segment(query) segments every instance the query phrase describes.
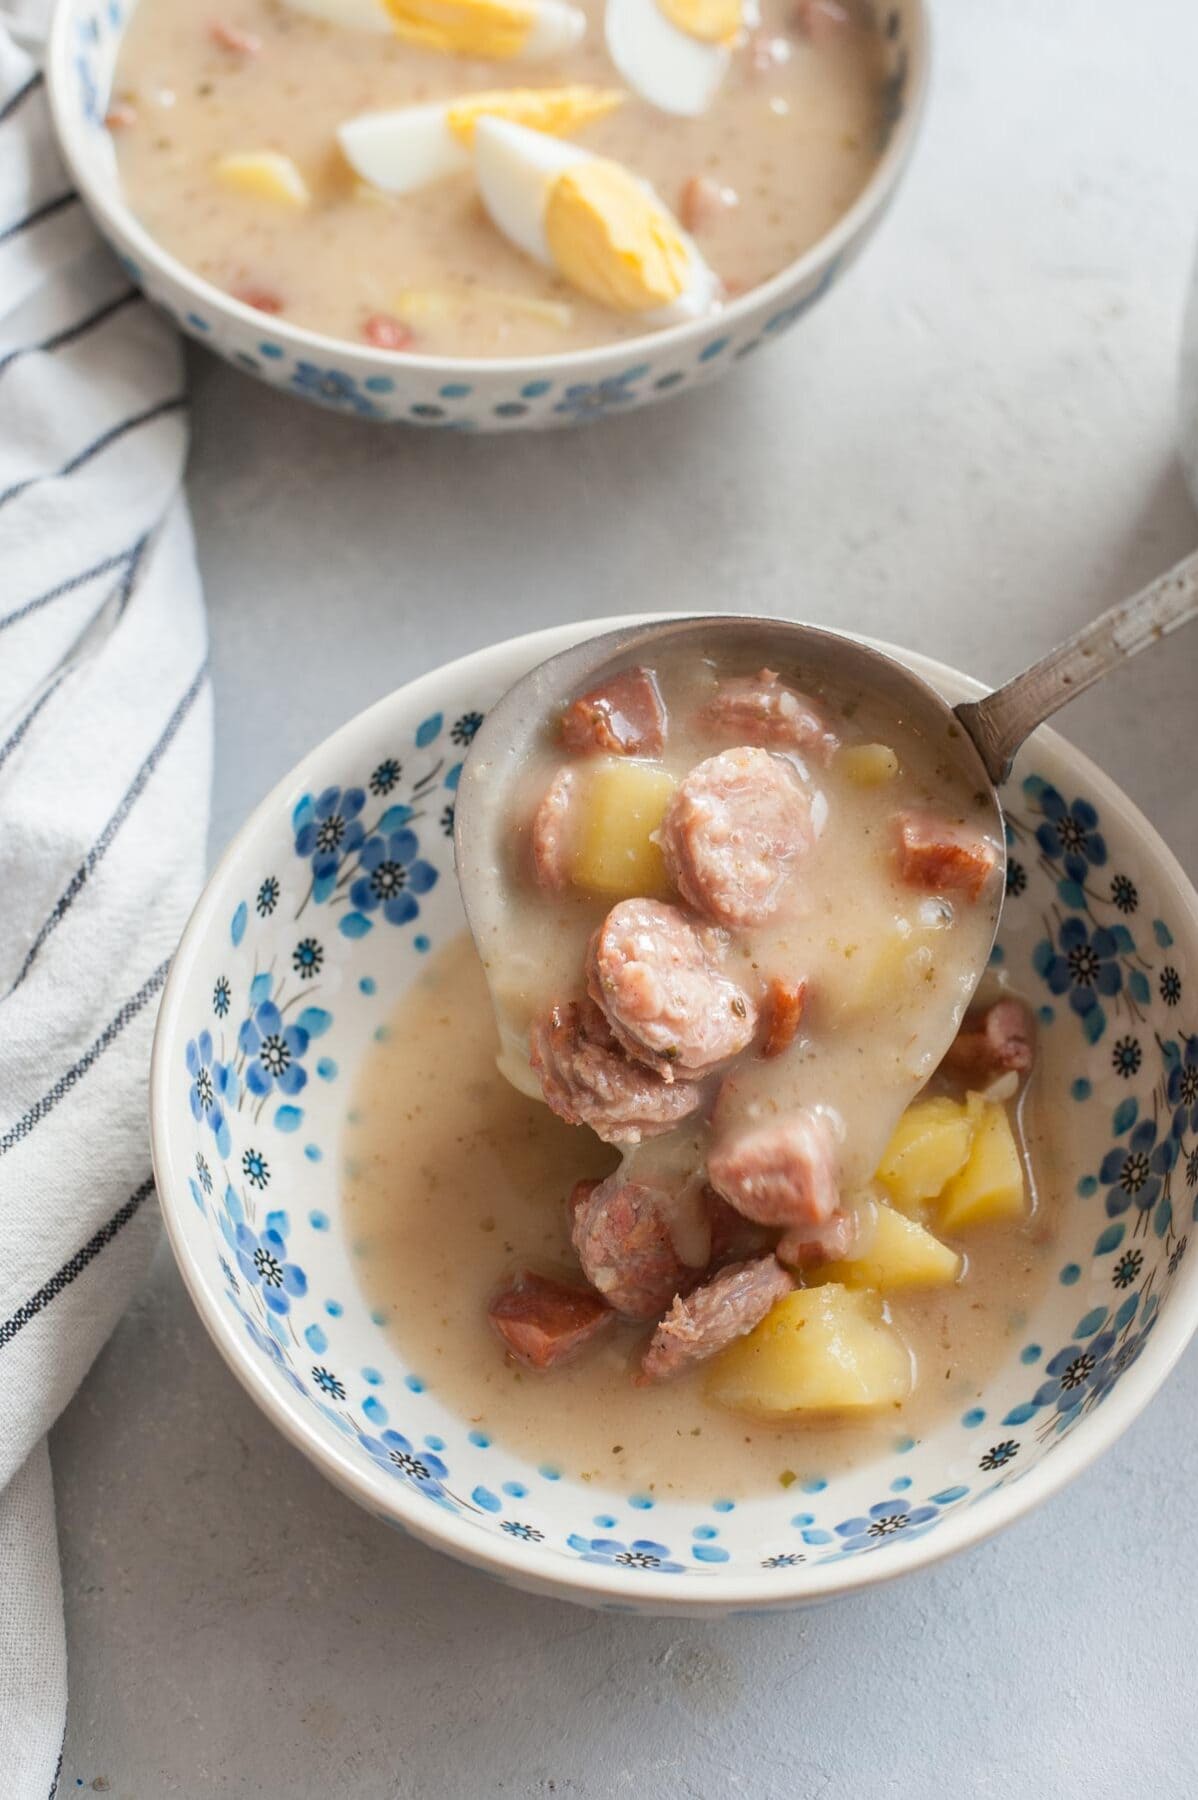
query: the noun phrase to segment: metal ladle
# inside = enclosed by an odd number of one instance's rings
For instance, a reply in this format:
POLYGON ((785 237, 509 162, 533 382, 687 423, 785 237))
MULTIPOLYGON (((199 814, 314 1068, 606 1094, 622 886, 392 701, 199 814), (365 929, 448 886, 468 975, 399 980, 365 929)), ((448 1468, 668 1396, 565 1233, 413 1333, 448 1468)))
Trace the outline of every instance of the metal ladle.
MULTIPOLYGON (((506 880, 511 826, 504 794, 542 733, 568 702, 631 663, 650 663, 663 648, 705 659, 727 655, 753 666, 767 665, 797 672, 817 689, 868 695, 934 748, 941 763, 963 776, 992 814, 990 824, 1005 867, 1005 836, 998 786, 1008 775, 1016 752, 1032 731, 1072 698, 1198 615, 1198 551, 1133 596, 1109 609, 987 697, 952 707, 924 680, 885 652, 829 630, 778 619, 736 615, 704 615, 630 626, 587 639, 540 663, 514 684, 491 709, 465 760, 457 792, 455 827, 457 869, 468 922, 485 963, 497 929, 499 887, 506 880)), ((993 928, 987 949, 993 944, 1005 883, 992 883, 993 928)), ((975 971, 979 981, 985 966, 984 956, 975 971)))

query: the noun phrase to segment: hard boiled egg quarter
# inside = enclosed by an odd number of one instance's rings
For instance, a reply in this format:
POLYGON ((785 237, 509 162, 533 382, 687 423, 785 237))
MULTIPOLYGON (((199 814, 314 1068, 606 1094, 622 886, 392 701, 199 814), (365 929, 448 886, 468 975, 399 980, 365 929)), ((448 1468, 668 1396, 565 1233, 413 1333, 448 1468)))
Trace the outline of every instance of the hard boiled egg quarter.
POLYGON ((605 38, 612 61, 631 89, 660 111, 693 117, 707 111, 726 74, 733 49, 753 21, 747 16, 751 0, 607 0, 605 11, 605 38))
POLYGON ((585 34, 586 20, 582 11, 565 0, 285 0, 295 10, 334 24, 392 34, 437 53, 499 59, 538 60, 560 56, 575 47, 585 34))
POLYGON ((481 115, 502 117, 541 132, 564 135, 606 115, 622 102, 620 91, 577 85, 563 88, 502 90, 466 96, 456 101, 360 115, 340 126, 337 135, 342 151, 357 174, 376 187, 398 195, 411 192, 441 178, 470 167, 476 123, 481 115))
POLYGON ((693 243, 650 186, 617 163, 593 155, 576 145, 506 120, 484 115, 477 119, 474 137, 475 172, 480 194, 492 221, 512 243, 583 293, 615 311, 639 315, 646 325, 669 324, 710 311, 719 297, 719 282, 693 243))

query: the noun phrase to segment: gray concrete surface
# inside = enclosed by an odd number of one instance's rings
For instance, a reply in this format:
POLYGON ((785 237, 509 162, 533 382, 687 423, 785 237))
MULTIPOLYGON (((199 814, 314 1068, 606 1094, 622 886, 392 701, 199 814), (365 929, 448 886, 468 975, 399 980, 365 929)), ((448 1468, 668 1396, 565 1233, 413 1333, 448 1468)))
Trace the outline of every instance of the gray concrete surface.
MULTIPOLYGON (((192 495, 212 623, 218 730, 213 852, 304 748, 392 685, 492 637, 573 616, 656 605, 785 609, 888 636, 995 678, 1198 542, 1173 450, 1175 341, 1198 214, 1198 9, 1172 0, 941 0, 933 113, 908 184, 880 239, 827 308, 718 388, 572 436, 492 442, 377 433, 274 397, 197 354, 192 495)), ((912 1582, 794 1618, 698 1625, 615 1619, 504 1591, 391 1534, 326 1485, 262 1420, 215 1356, 166 1255, 52 1438, 67 1599, 72 1701, 61 1792, 350 1800, 542 1795, 851 1800, 959 1794, 1017 1800, 1169 1800, 1198 1793, 1194 1716, 1198 1351, 1106 1461, 1047 1509, 975 1553, 912 1582)), ((1195 703, 1198 636, 1141 663, 1069 714, 1068 730, 1124 784, 1198 875, 1195 703)))

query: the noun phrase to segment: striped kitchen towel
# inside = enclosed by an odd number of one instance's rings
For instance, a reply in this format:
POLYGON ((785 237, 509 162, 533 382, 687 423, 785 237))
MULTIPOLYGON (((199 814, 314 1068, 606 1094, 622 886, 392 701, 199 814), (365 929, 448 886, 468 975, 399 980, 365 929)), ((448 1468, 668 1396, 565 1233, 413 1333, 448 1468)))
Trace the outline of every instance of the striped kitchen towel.
POLYGON ((97 237, 54 148, 45 93, 34 61, 0 16, 0 1790, 7 1800, 45 1800, 58 1783, 66 1708, 66 1656, 47 1432, 84 1375, 145 1271, 157 1232, 145 1109, 152 1027, 171 952, 202 878, 209 795, 212 721, 201 594, 181 484, 187 439, 180 347, 168 325, 145 305, 97 237))

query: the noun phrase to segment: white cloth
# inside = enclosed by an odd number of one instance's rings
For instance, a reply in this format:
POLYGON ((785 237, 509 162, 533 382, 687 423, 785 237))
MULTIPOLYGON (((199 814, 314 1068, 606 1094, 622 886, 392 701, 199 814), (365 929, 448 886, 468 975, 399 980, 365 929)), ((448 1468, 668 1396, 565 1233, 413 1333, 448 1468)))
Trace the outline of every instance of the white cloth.
POLYGON ((66 1662, 47 1431, 84 1375, 143 1274, 158 1231, 147 1139, 146 1082, 151 1034, 169 957, 202 878, 211 761, 211 710, 202 601, 181 482, 187 440, 179 343, 100 244, 52 145, 45 94, 34 64, 0 22, 0 1788, 6 1800, 46 1800, 57 1784, 65 1722, 66 1662))

